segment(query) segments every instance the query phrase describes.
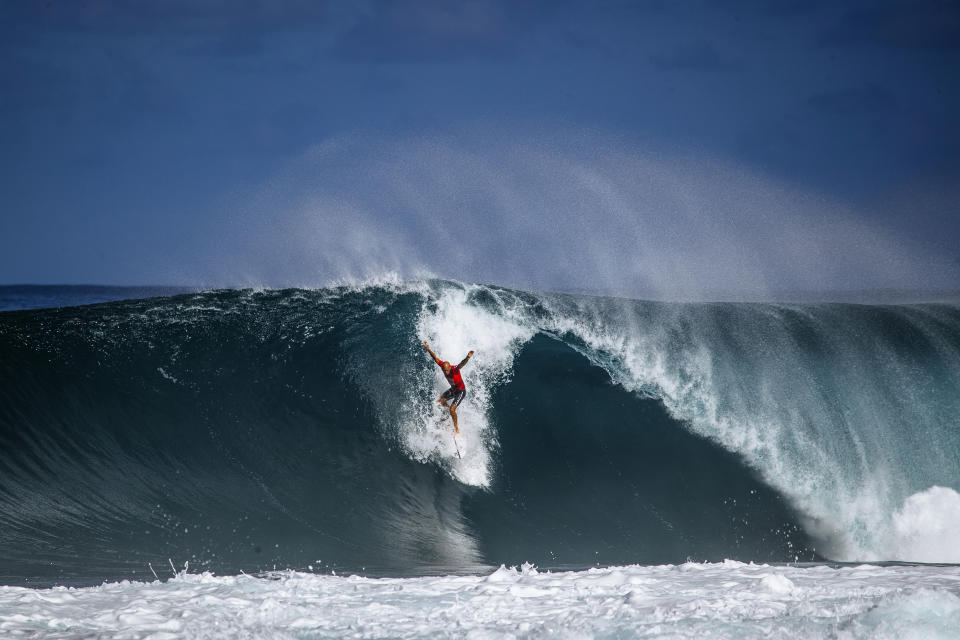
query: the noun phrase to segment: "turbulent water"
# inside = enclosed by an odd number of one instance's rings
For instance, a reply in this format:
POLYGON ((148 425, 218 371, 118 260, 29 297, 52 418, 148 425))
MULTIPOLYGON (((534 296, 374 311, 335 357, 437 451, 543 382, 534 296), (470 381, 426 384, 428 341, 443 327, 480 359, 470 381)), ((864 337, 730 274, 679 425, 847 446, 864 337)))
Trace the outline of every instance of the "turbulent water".
MULTIPOLYGON (((74 307, 0 313, 0 582, 10 585, 94 585, 106 580, 133 580, 123 598, 170 574, 169 561, 227 578, 183 576, 169 583, 189 591, 258 590, 239 575, 276 570, 303 571, 280 576, 284 588, 390 590, 395 583, 445 594, 468 588, 498 566, 531 563, 542 573, 507 574, 521 592, 542 596, 561 586, 565 576, 588 592, 598 577, 586 567, 634 564, 702 566, 719 596, 745 565, 690 565, 685 562, 898 561, 960 564, 960 306, 949 304, 878 305, 654 302, 520 291, 435 280, 309 290, 203 292, 74 307), (457 439, 435 400, 446 384, 420 344, 426 339, 448 361, 477 351, 463 373, 468 390, 457 439), (372 582, 335 582, 330 572, 366 574, 372 582)), ((667 615, 671 608, 649 593, 622 586, 663 578, 651 567, 601 593, 667 615)), ((31 592, 10 586, 0 592, 0 628, 30 631, 31 619, 18 619, 31 592)), ((937 610, 956 617, 960 574, 946 566, 922 589, 935 589, 937 610)), ((805 578, 770 571, 762 593, 796 594, 805 578)), ((53 603, 87 597, 93 607, 108 587, 63 591, 44 589, 53 603)), ((636 621, 611 614, 618 622, 602 633, 615 636, 636 621)), ((843 571, 822 566, 790 571, 827 571, 844 585, 843 571)), ((58 615, 56 607, 34 611, 46 623, 58 615)), ((887 606, 913 608, 909 594, 887 606)), ((886 568, 885 581, 913 570, 886 568)))
POLYGON ((787 567, 726 562, 718 564, 687 564, 672 566, 598 568, 576 572, 543 572, 524 564, 519 570, 501 568, 488 575, 378 579, 286 572, 256 578, 245 575, 222 577, 181 573, 167 582, 113 583, 94 588, 38 590, 0 586, 0 630, 13 637, 80 638, 344 638, 586 638, 811 638, 888 640, 955 638, 960 634, 960 575, 931 566, 787 567))

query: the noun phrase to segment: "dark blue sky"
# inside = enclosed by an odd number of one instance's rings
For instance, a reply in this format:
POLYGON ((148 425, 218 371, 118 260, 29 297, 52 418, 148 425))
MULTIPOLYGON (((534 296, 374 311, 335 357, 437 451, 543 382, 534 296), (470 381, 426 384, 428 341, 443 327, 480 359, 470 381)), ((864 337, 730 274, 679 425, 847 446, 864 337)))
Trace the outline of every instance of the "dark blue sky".
POLYGON ((728 2, 351 2, 180 0, 161 2, 50 1, 0 4, 0 282, 318 285, 336 277, 372 275, 387 269, 524 286, 752 288, 960 287, 960 4, 953 2, 732 1, 728 2))

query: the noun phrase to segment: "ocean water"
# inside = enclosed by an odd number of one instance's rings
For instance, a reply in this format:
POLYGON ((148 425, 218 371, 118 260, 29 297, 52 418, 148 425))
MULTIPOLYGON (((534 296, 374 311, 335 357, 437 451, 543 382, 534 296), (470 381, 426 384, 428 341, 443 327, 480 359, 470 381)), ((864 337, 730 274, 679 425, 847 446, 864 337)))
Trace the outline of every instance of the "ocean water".
POLYGON ((0 627, 10 637, 702 637, 960 637, 960 306, 953 303, 882 305, 827 303, 673 303, 524 291, 455 282, 388 280, 369 285, 311 290, 131 291, 101 296, 89 291, 0 292, 6 309, 0 316, 0 582, 0 627), (477 350, 464 375, 468 388, 458 439, 434 401, 446 385, 420 344, 425 339, 448 361, 477 350))
POLYGON ((197 290, 193 288, 162 286, 147 286, 141 287, 125 286, 69 285, 0 285, 0 311, 27 309, 55 308, 82 305, 110 301, 174 295, 197 290))

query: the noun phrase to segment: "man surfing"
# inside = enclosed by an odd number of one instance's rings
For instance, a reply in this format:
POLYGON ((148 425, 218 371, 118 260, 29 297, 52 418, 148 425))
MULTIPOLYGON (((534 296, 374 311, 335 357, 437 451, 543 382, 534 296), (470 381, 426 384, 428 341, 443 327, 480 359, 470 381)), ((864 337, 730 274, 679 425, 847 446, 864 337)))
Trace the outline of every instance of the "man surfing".
POLYGON ((466 389, 460 371, 468 362, 474 353, 472 349, 458 365, 454 366, 448 362, 440 360, 430 348, 425 340, 423 345, 437 365, 441 367, 448 382, 452 386, 443 393, 437 401, 447 408, 449 402, 449 409, 453 422, 455 434, 459 434, 457 408, 464 398, 466 393, 466 389))

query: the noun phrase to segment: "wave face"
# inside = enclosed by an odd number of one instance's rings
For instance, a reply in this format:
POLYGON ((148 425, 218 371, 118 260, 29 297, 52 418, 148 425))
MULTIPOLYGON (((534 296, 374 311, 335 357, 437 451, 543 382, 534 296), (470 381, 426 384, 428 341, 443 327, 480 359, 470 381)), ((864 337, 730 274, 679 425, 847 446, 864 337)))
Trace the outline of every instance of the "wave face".
POLYGON ((4 582, 84 581, 143 576, 169 558, 223 574, 279 568, 332 569, 401 575, 477 571, 479 567, 528 561, 546 567, 719 560, 792 561, 796 559, 960 561, 951 536, 960 522, 960 308, 953 305, 865 306, 852 305, 680 304, 523 292, 444 280, 315 290, 219 291, 61 309, 0 313, 0 553, 4 582), (463 373, 468 387, 457 459, 451 429, 434 401, 446 384, 419 344, 424 340, 454 362, 474 348, 478 354, 463 373))

